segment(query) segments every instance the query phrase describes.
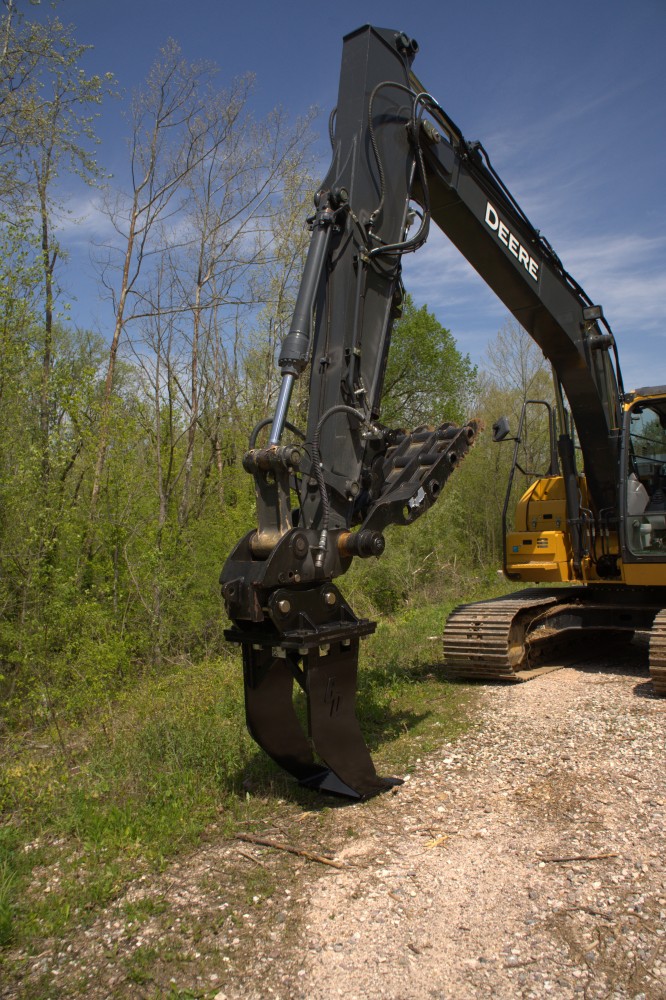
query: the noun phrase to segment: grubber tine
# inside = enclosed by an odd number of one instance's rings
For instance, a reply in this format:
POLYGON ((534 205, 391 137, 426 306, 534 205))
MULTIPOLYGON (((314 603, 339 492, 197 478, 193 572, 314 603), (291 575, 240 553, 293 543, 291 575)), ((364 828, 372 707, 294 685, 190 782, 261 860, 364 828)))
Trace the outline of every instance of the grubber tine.
POLYGON ((275 762, 306 787, 358 800, 368 798, 402 782, 398 779, 379 777, 360 729, 355 708, 359 638, 330 637, 325 643, 320 636, 300 641, 300 645, 275 637, 272 644, 267 636, 259 643, 235 632, 233 639, 242 643, 243 651, 246 718, 249 731, 253 738, 275 762), (307 706, 308 734, 303 731, 293 705, 293 680, 304 690, 307 706))
POLYGON ((295 711, 293 701, 293 689, 294 677, 283 651, 269 645, 263 645, 243 641, 243 659, 246 723, 251 736, 276 763, 299 781, 304 782, 314 781, 328 770, 315 763, 311 745, 302 729, 295 711))
POLYGON ((368 798, 399 783, 398 779, 383 778, 378 775, 361 731, 356 714, 356 697, 359 638, 339 639, 330 643, 328 649, 316 646, 308 650, 303 662, 308 710, 308 723, 310 735, 317 754, 328 765, 330 772, 324 782, 305 782, 311 786, 355 798, 368 798))

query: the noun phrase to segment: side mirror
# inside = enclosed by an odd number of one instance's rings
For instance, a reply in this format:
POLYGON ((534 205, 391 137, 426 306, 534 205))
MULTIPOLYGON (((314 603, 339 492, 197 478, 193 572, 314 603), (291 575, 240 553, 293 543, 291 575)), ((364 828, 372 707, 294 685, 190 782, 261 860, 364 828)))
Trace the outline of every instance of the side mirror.
POLYGON ((502 416, 492 424, 492 440, 497 443, 506 439, 510 434, 510 426, 508 418, 506 416, 502 416))

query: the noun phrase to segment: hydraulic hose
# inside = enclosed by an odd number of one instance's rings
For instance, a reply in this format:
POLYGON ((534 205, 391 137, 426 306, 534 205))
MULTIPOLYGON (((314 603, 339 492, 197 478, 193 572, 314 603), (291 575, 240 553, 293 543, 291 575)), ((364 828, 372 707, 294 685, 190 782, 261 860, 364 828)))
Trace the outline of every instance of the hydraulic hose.
POLYGON ((321 500, 322 510, 322 526, 319 539, 317 554, 315 558, 315 566, 319 569, 323 565, 326 549, 330 516, 330 501, 321 464, 320 447, 320 437, 323 426, 330 417, 338 413, 346 413, 357 418, 361 424, 367 423, 365 416, 357 410, 345 404, 337 404, 324 413, 318 423, 312 442, 312 462, 321 500))

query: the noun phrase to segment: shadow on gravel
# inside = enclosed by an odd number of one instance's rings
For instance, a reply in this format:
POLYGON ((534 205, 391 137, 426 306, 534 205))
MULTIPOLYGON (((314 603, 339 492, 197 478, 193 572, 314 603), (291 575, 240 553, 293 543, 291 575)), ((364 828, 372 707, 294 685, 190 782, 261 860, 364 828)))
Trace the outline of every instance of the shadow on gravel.
POLYGON ((637 697, 654 700, 660 700, 656 694, 651 679, 650 681, 646 681, 636 685, 633 690, 634 695, 637 697))
MULTIPOLYGON (((241 785, 243 793, 268 801, 276 801, 278 805, 282 802, 299 807, 306 815, 329 812, 333 810, 348 809, 358 804, 358 800, 319 792, 300 786, 297 781, 282 771, 260 751, 256 756, 243 770, 241 785)), ((382 777, 390 777, 385 768, 378 765, 377 769, 382 777)), ((388 788, 381 795, 389 795, 396 792, 396 788, 388 788)), ((285 813, 285 822, 289 822, 289 815, 285 813)))
POLYGON ((634 677, 639 681, 633 688, 633 696, 651 700, 660 700, 655 693, 653 684, 649 674, 649 633, 637 633, 631 641, 616 645, 605 643, 591 648, 581 642, 578 652, 566 665, 585 673, 634 677))

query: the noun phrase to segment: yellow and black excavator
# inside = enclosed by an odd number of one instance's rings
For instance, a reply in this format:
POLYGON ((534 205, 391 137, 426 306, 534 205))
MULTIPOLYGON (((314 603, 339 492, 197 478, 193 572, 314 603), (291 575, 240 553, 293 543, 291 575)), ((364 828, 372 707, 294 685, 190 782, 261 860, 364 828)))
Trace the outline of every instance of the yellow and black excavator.
MULTIPOLYGON (((553 654, 560 645, 582 634, 630 639, 636 630, 650 632, 649 665, 655 693, 666 697, 666 385, 622 392, 619 423, 617 504, 603 524, 592 500, 585 471, 575 473, 570 494, 555 445, 555 427, 572 425, 562 407, 558 416, 545 400, 529 400, 523 406, 503 513, 504 573, 511 581, 573 585, 523 590, 506 597, 457 607, 448 619, 444 635, 445 663, 449 676, 485 680, 526 680, 553 668, 553 654), (518 451, 530 406, 547 406, 551 433, 551 462, 549 471, 532 482, 517 503, 512 529, 507 528, 512 483, 518 464, 518 451)), ((501 441, 509 435, 508 421, 503 418, 493 426, 494 440, 501 441)))
MULTIPOLYGON (((455 610, 444 637, 447 668, 467 677, 519 679, 528 676, 548 637, 579 629, 652 629, 651 668, 655 687, 664 693, 666 654, 666 386, 624 392, 614 336, 602 311, 583 291, 501 181, 481 143, 469 141, 411 71, 419 45, 405 33, 366 25, 345 37, 337 107, 330 117, 331 165, 315 197, 311 240, 290 326, 280 351, 281 385, 274 416, 253 429, 243 466, 255 479, 258 526, 237 543, 221 573, 222 592, 232 624, 226 636, 242 647, 247 724, 254 739, 278 764, 306 786, 356 798, 371 796, 395 782, 378 777, 354 713, 359 640, 376 628, 373 622, 357 618, 333 582, 355 559, 381 555, 387 524, 410 524, 435 502, 446 482, 474 441, 478 425, 421 427, 410 433, 380 423, 380 404, 392 323, 401 310, 401 257, 422 247, 433 221, 469 261, 541 349, 554 371, 555 406, 548 406, 551 445, 550 470, 523 495, 512 531, 506 535, 505 570, 511 579, 576 586, 539 588, 455 610), (287 420, 294 382, 309 374, 308 426, 302 431, 287 420), (294 682, 306 693, 307 734, 292 703, 294 682), (258 446, 259 435, 269 426, 268 443, 258 446)), ((510 435, 505 420, 493 428, 497 441, 510 435)))

